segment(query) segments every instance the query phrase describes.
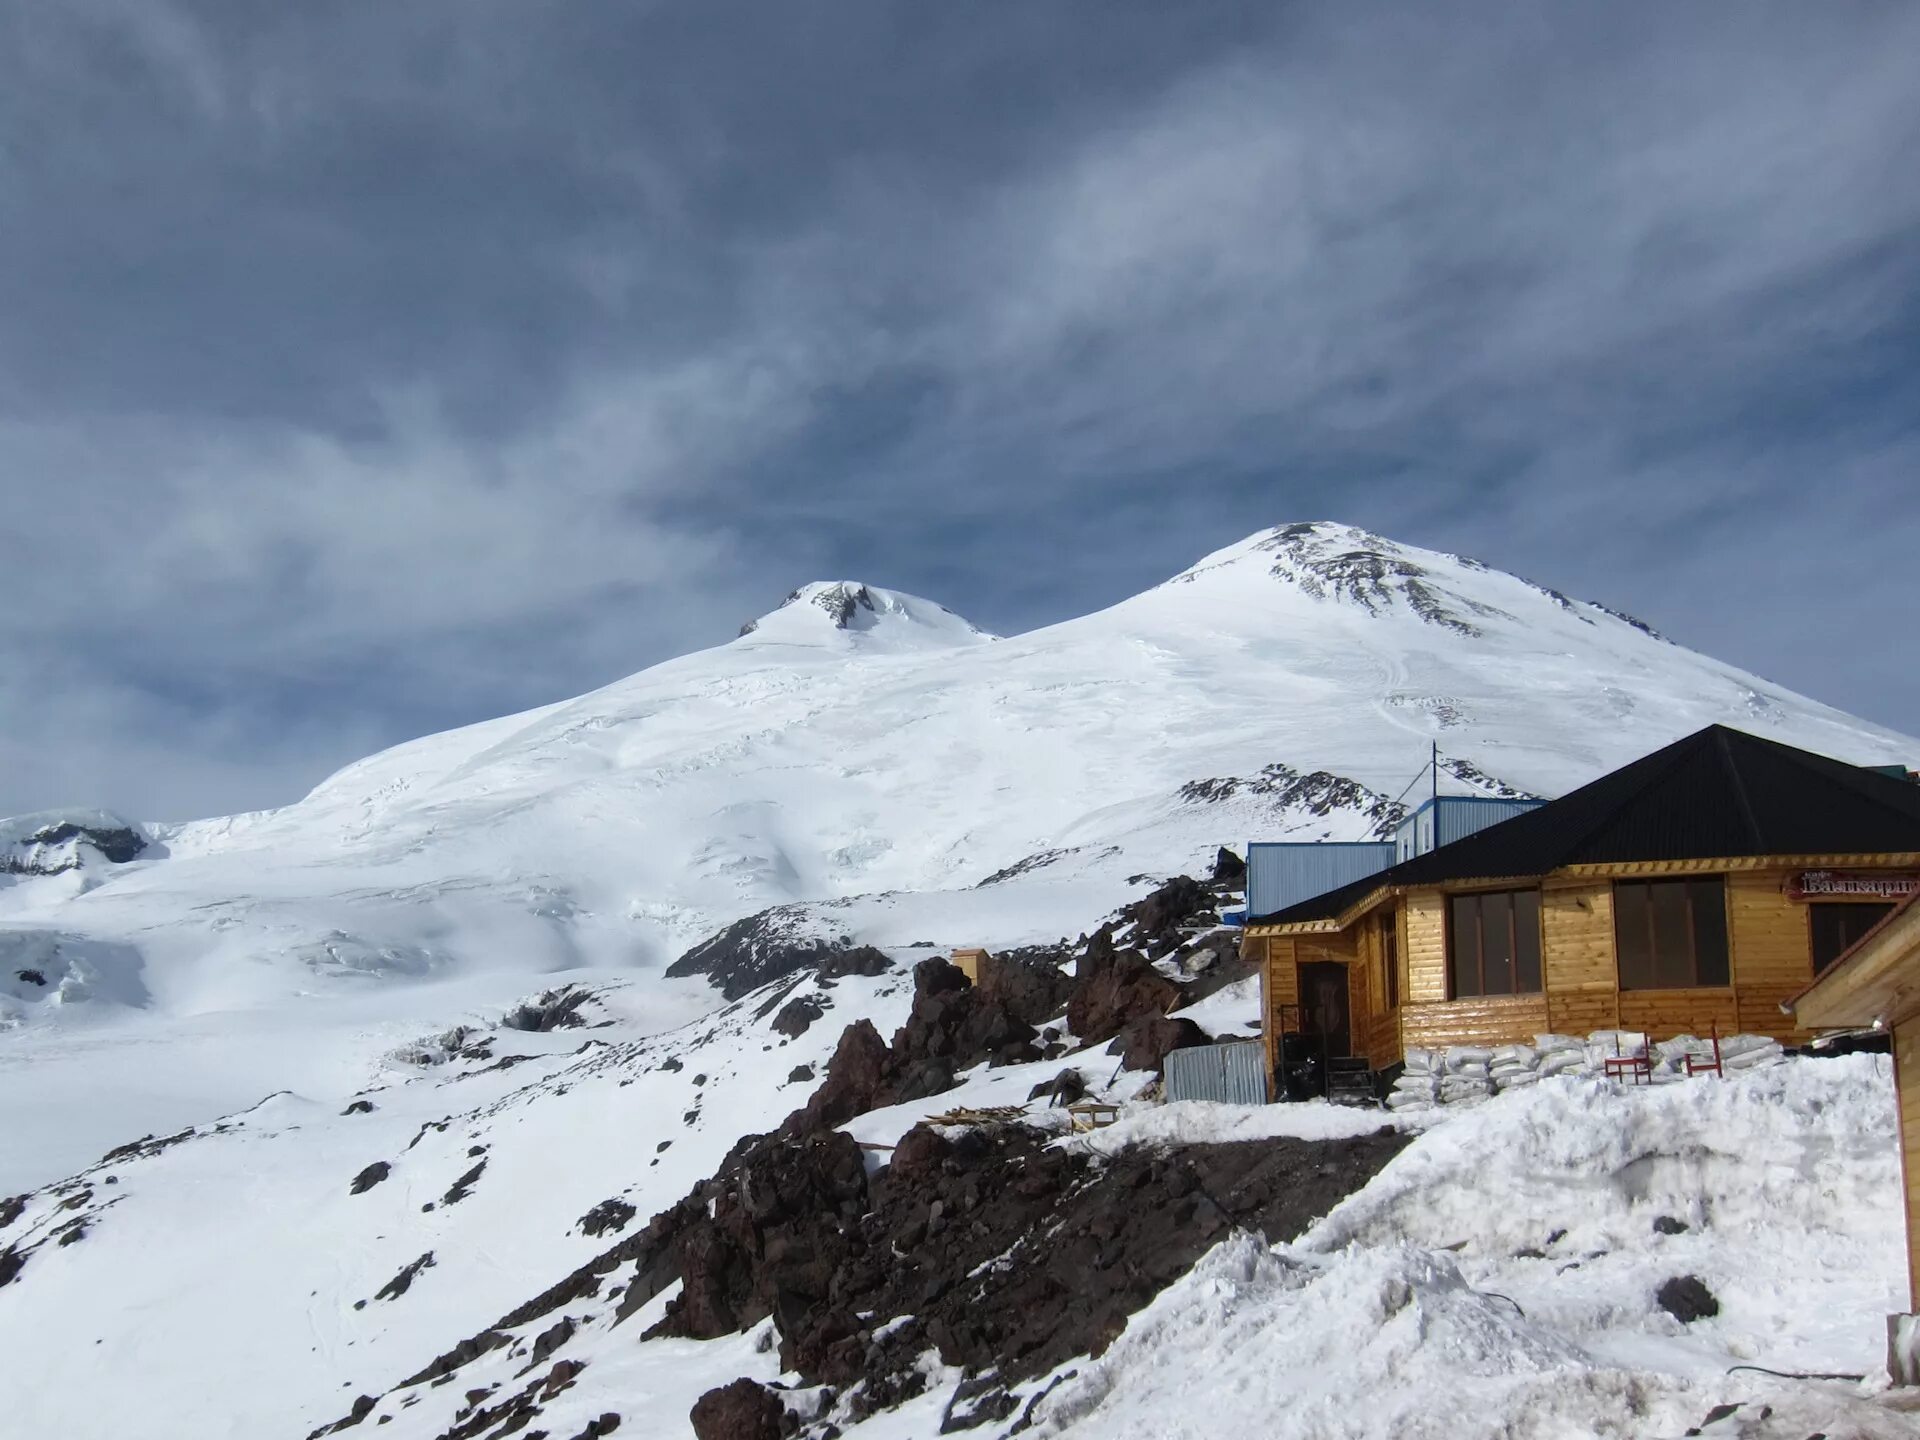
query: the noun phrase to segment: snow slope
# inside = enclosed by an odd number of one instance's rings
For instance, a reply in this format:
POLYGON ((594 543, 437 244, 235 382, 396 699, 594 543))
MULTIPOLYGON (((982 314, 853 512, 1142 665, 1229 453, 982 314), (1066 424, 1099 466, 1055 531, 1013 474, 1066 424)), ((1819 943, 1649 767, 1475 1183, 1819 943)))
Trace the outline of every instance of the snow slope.
MULTIPOLYGON (((1217 845, 1258 837, 1357 837, 1375 828, 1438 741, 1451 785, 1556 793, 1709 722, 1720 720, 1861 763, 1911 759, 1920 745, 1662 640, 1638 623, 1468 561, 1324 523, 1281 527, 1215 553, 1168 582, 1105 611, 1013 638, 995 639, 934 603, 850 581, 806 586, 730 643, 665 663, 572 701, 414 741, 348 767, 285 809, 149 830, 150 847, 133 861, 0 887, 0 1130, 0 1190, 64 1174, 130 1134, 209 1118, 279 1088, 338 1095, 373 1076, 395 1033, 497 1012, 541 977, 651 972, 723 924, 773 904, 800 904, 833 932, 883 945, 1034 942, 1070 933, 1138 891, 1138 878, 1202 866, 1217 845)), ((684 1019, 672 986, 663 988, 658 1026, 684 1019)))

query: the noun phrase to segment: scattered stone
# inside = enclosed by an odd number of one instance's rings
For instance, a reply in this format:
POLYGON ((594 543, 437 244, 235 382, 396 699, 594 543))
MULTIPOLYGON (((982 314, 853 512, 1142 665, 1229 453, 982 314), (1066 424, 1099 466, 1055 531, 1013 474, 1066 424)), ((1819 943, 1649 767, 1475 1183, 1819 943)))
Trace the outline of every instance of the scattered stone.
POLYGON ((1653 1219, 1652 1228, 1655 1233, 1669 1236, 1687 1233, 1690 1227, 1687 1223, 1675 1217, 1663 1214, 1653 1219))
POLYGON ((628 1225, 637 1213, 635 1207, 617 1198, 610 1198, 599 1203, 583 1215, 577 1223, 578 1228, 587 1236, 596 1238, 606 1233, 618 1233, 628 1225))
POLYGON ((435 1264, 433 1252, 429 1251, 406 1265, 375 1294, 374 1298, 380 1300, 394 1300, 405 1294, 410 1288, 415 1278, 427 1268, 431 1268, 435 1264))
POLYGON ((725 1386, 709 1390, 694 1403, 689 1416, 697 1440, 782 1440, 786 1427, 786 1410, 779 1398, 764 1386, 743 1376, 725 1386))
POLYGON ((307 1440, 317 1440, 321 1437, 337 1433, 360 1424, 373 1410, 378 1403, 375 1396, 361 1395, 355 1399, 347 1417, 328 1425, 320 1427, 309 1433, 307 1440))
POLYGON ((1088 1092, 1084 1077, 1077 1068, 1069 1068, 1064 1070, 1051 1081, 1037 1083, 1029 1092, 1027 1100, 1046 1098, 1051 1106, 1066 1106, 1084 1098, 1088 1092))
POLYGON ((810 1081, 815 1078, 815 1071, 813 1066, 809 1064, 802 1064, 794 1067, 787 1078, 788 1083, 801 1083, 810 1081))
POLYGON ((662 1071, 671 1073, 681 1071, 684 1067, 683 1062, 676 1057, 668 1057, 661 1066, 662 1071))
POLYGON ((575 1322, 570 1318, 564 1317, 535 1337, 531 1352, 530 1365, 540 1365, 572 1336, 575 1330, 575 1322))
POLYGON ((23 1194, 10 1197, 0 1197, 0 1230, 8 1227, 15 1223, 24 1213, 29 1197, 23 1194))
POLYGON ((571 1440, 597 1440, 612 1433, 620 1427, 621 1417, 617 1412, 606 1412, 588 1423, 587 1426, 577 1433, 571 1440))
POLYGON ((370 1100, 360 1099, 352 1102, 341 1112, 342 1116, 373 1113, 376 1107, 370 1100))
POLYGON ((38 969, 30 968, 17 971, 17 978, 22 982, 45 988, 48 982, 43 972, 38 969))
POLYGON ((391 1170, 390 1162, 378 1161, 369 1165, 356 1175, 350 1185, 350 1194, 355 1195, 361 1194, 388 1178, 391 1170))
POLYGON ((1683 1324, 1689 1324, 1700 1319, 1716 1316, 1720 1309, 1718 1300, 1699 1277, 1691 1275, 1668 1278, 1658 1289, 1655 1298, 1660 1307, 1683 1324))
POLYGON ((474 1185, 486 1169, 488 1162, 485 1158, 459 1177, 441 1198, 441 1205, 451 1205, 464 1200, 471 1192, 474 1185))

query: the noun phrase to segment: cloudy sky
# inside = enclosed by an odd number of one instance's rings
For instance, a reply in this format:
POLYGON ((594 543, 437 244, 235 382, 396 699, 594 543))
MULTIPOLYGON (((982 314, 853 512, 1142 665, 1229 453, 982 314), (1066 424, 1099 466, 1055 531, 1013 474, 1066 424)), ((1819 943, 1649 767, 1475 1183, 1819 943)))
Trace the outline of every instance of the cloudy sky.
POLYGON ((0 813, 74 802, 175 818, 289 801, 336 765, 396 739, 576 693, 677 652, 720 641, 805 579, 852 576, 937 598, 1010 633, 1112 603, 1259 527, 1328 516, 1478 558, 1643 615, 1680 640, 1871 718, 1920 733, 1920 669, 1911 662, 1920 525, 1920 7, 1910 3, 1380 6, 1121 3, 531 3, 527 0, 183 4, 167 0, 0 0, 0 813))

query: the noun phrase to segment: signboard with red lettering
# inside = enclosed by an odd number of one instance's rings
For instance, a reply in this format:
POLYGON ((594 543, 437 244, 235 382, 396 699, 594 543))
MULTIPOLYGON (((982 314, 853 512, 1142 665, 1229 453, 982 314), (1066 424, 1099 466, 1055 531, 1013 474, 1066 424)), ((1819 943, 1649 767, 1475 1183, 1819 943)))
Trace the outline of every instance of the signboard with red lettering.
POLYGON ((1861 900, 1885 902, 1902 900, 1920 889, 1920 876, 1912 873, 1841 870, 1807 870, 1790 875, 1785 888, 1788 898, 1798 901, 1861 900))

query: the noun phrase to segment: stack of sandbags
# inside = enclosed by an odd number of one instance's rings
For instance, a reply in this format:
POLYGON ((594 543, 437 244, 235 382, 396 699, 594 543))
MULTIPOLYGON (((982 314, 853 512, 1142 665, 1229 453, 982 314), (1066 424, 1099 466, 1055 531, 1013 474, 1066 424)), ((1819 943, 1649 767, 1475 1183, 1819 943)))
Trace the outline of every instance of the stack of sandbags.
POLYGON ((1589 1068, 1586 1041, 1576 1036, 1544 1033, 1536 1035, 1534 1047, 1538 1056, 1536 1072, 1540 1078, 1561 1074, 1586 1072, 1589 1068))
POLYGON ((1536 1083, 1540 1077, 1538 1069, 1540 1057, 1534 1046, 1515 1043, 1495 1047, 1492 1053, 1489 1070, 1489 1077, 1496 1091, 1504 1091, 1536 1083))
POLYGON ((1431 1109, 1437 1103, 1440 1082, 1439 1057, 1435 1052, 1411 1046, 1406 1052, 1404 1068, 1386 1099, 1387 1106, 1396 1111, 1431 1109))
POLYGON ((1490 1071, 1493 1051, 1484 1047, 1474 1046, 1457 1046, 1446 1049, 1439 1089, 1441 1103, 1454 1104, 1485 1098, 1493 1093, 1490 1071))
POLYGON ((1589 1070, 1603 1072, 1605 1060, 1639 1054, 1647 1048, 1648 1038, 1644 1032, 1620 1030, 1598 1030, 1589 1035, 1585 1049, 1589 1070))
POLYGON ((1712 1062, 1712 1047, 1710 1042, 1695 1036, 1683 1034, 1655 1044, 1650 1052, 1655 1077, 1683 1076, 1687 1073, 1685 1063, 1690 1056, 1697 1062, 1712 1062))
POLYGON ((1740 1034, 1721 1041, 1721 1055, 1724 1072, 1729 1075, 1777 1063, 1783 1059, 1783 1049, 1778 1041, 1764 1035, 1740 1034))

